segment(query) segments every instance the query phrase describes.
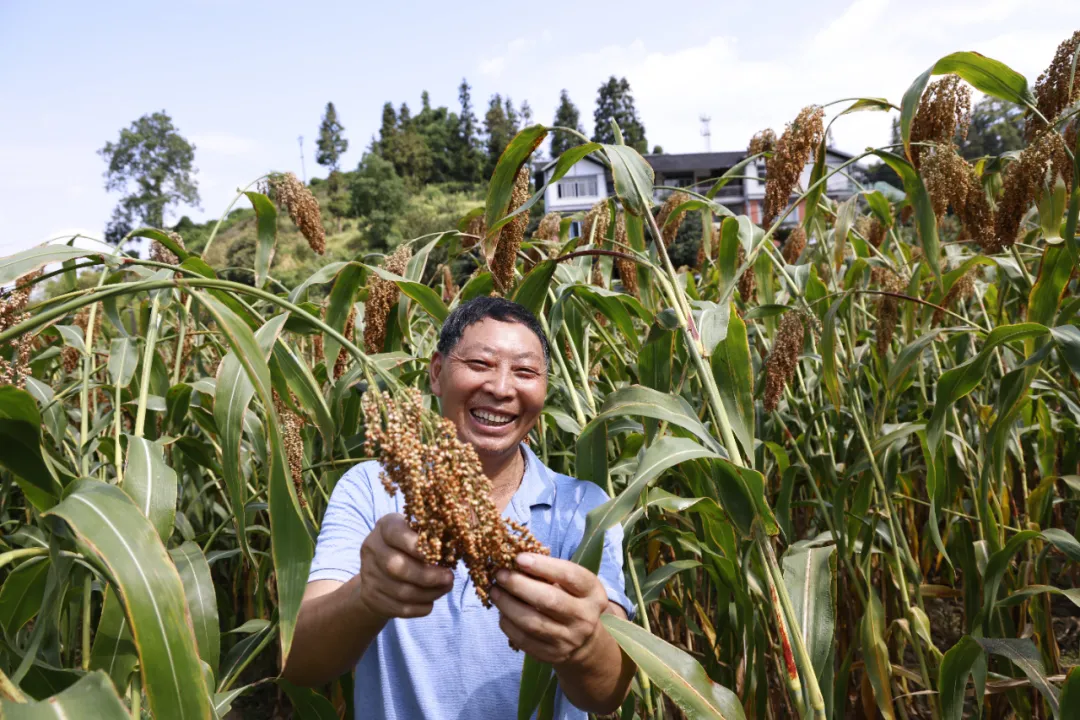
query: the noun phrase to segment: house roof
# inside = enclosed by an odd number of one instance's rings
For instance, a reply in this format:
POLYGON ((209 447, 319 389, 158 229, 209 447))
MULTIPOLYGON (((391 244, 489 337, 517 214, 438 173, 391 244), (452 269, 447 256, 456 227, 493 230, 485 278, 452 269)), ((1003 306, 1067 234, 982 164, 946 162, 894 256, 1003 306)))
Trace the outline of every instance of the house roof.
MULTIPOLYGON (((727 152, 698 153, 644 154, 644 159, 653 167, 654 171, 667 174, 703 170, 728 169, 748 157, 744 151, 729 151, 727 152)), ((853 155, 829 146, 827 153, 846 160, 853 159, 853 155)), ((543 173, 555 165, 559 158, 553 158, 534 172, 543 173)), ((590 154, 581 159, 602 166, 602 162, 590 154)))
POLYGON ((691 153, 669 154, 650 154, 643 156, 655 171, 663 173, 690 172, 696 170, 730 168, 746 157, 745 152, 740 151, 736 152, 691 153))

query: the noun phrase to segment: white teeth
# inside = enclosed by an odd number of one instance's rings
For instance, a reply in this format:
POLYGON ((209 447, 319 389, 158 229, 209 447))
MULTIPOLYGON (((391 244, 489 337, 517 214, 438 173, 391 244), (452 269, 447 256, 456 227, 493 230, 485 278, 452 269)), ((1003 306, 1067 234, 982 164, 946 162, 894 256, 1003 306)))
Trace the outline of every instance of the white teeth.
POLYGON ((477 409, 472 411, 476 417, 487 422, 504 424, 510 422, 514 417, 510 415, 503 415, 477 409))

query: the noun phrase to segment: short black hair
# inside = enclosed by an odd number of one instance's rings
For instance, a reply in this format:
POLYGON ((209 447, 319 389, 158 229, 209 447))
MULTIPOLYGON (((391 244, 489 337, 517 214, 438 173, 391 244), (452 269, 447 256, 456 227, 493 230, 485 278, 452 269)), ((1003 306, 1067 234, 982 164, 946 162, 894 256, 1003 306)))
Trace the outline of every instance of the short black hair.
POLYGON ((522 324, 534 333, 540 341, 546 366, 550 367, 550 350, 548 340, 538 320, 532 312, 520 304, 498 297, 483 296, 464 302, 451 312, 441 328, 437 348, 440 353, 447 355, 459 342, 466 328, 489 318, 501 322, 512 322, 522 324))

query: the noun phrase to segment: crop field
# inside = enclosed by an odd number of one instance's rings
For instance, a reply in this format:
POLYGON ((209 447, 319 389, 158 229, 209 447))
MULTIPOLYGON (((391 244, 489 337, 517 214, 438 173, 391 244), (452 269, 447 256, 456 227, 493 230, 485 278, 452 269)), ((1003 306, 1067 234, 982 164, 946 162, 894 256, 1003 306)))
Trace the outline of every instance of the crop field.
MULTIPOLYGON (((521 130, 505 149, 487 187, 486 201, 453 227, 400 244, 390 253, 328 263, 290 288, 272 275, 278 225, 296 226, 317 254, 325 244, 320 205, 296 176, 272 174, 249 184, 233 203, 256 211, 257 241, 248 283, 229 280, 196 253, 174 231, 145 227, 130 234, 152 244, 149 259, 53 243, 0 259, 0 695, 4 717, 268 717, 279 711, 301 718, 353 717, 349 675, 315 692, 277 677, 291 645, 320 522, 337 479, 372 450, 365 434, 365 392, 379 387, 391 398, 420 396, 429 413, 437 412, 425 372, 444 318, 461 301, 496 293, 535 311, 554 349, 546 407, 529 442, 552 469, 598 484, 612 499, 593 512, 575 560, 596 570, 604 529, 623 525, 627 593, 638 609, 633 623, 605 616, 606 627, 639 668, 620 718, 1080 718, 1080 543, 1076 536, 1080 495, 1080 239, 1080 31, 1061 44, 1053 64, 1035 82, 978 53, 958 52, 932 63, 901 98, 857 98, 807 107, 783 129, 756 134, 747 159, 703 191, 655 189, 653 170, 631 146, 581 141, 559 157, 551 183, 587 155, 608 166, 616 195, 576 218, 533 212, 544 190, 530 185, 529 159, 546 136, 574 131, 534 125, 521 130), (1014 104, 1024 116, 1024 149, 968 162, 956 150, 969 118, 973 90, 1014 104), (897 112, 899 142, 827 166, 824 139, 853 112, 897 112), (767 181, 762 223, 734 214, 713 198, 763 159, 767 181), (694 215, 702 229, 695 266, 674 267, 667 248, 694 215), (881 162, 895 174, 895 194, 860 181, 860 166, 881 162), (824 190, 835 175, 850 176, 857 193, 841 202, 824 190), (454 276, 466 255, 479 267, 470 276, 454 276), (98 272, 90 288, 75 283, 83 270, 98 272)), ((526 657, 518 717, 550 713, 552 669, 526 657)))

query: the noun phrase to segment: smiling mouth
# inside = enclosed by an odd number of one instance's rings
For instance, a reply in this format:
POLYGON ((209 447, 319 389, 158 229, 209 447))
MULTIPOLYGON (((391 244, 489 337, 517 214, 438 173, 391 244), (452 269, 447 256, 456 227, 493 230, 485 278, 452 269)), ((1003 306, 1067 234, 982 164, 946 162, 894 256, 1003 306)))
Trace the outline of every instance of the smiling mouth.
POLYGON ((500 427, 508 425, 515 420, 517 416, 489 411, 481 409, 472 409, 469 414, 482 425, 490 427, 500 427))

